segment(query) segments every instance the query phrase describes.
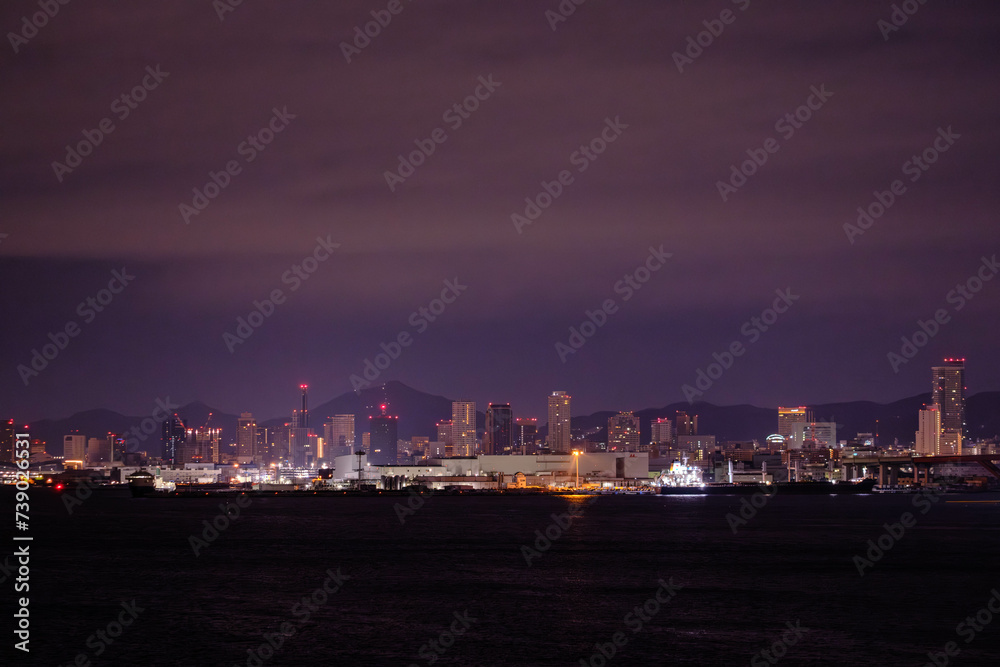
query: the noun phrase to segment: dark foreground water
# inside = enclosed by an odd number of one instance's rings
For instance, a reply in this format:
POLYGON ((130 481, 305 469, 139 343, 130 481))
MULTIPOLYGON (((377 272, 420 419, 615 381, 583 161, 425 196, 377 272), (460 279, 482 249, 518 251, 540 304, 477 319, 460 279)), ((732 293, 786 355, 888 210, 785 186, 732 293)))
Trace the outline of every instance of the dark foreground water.
MULTIPOLYGON (((911 496, 773 497, 734 535, 725 515, 740 510, 740 497, 431 497, 402 524, 393 506, 406 498, 254 498, 232 525, 195 556, 188 540, 218 513, 218 499, 137 499, 95 495, 69 515, 61 502, 47 493, 31 493, 31 654, 14 652, 8 629, 1 664, 67 665, 82 654, 95 665, 189 666, 212 665, 558 665, 603 664, 595 644, 615 653, 608 665, 768 665, 759 652, 774 645, 783 665, 921 665, 952 640, 961 651, 949 665, 1000 665, 1000 618, 959 634, 956 625, 983 608, 1000 582, 1000 504, 956 502, 997 496, 946 496, 923 514, 911 496), (908 510, 917 520, 862 577, 852 561, 908 510), (95 632, 117 632, 123 603, 136 601, 135 620, 107 645, 95 632), (282 627, 289 635, 261 661, 249 655, 282 627), (535 546, 536 529, 556 537, 527 563, 521 545, 535 546), (563 531, 550 516, 573 507, 583 512, 563 531), (329 571, 347 576, 335 593, 320 592, 329 571), (659 580, 681 586, 671 599, 659 580), (789 622, 809 631, 787 632, 789 622), (300 607, 303 596, 317 604, 300 607)), ((10 577, 2 585, 5 619, 14 609, 10 577)), ((0 495, 13 515, 13 496, 0 495)))

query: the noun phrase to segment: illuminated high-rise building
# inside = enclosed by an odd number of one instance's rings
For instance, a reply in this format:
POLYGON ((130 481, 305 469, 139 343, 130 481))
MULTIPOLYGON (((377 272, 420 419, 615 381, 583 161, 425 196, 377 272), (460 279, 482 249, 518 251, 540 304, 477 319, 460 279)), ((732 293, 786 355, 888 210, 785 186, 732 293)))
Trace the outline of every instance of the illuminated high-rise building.
POLYGON ((801 442, 796 445, 792 442, 796 423, 810 423, 814 421, 813 411, 804 405, 797 407, 778 407, 778 413, 777 434, 783 436, 785 440, 786 447, 791 448, 801 448, 801 442))
POLYGON ((382 403, 380 415, 370 417, 368 460, 373 465, 396 465, 398 461, 398 417, 387 415, 387 405, 382 403))
POLYGON ((180 449, 182 453, 177 463, 218 463, 220 452, 221 429, 207 426, 187 430, 187 440, 180 449))
POLYGON ((472 401, 453 401, 452 406, 452 431, 453 451, 455 456, 468 457, 474 456, 476 452, 476 404, 472 401))
POLYGON ((817 449, 837 447, 836 422, 796 422, 793 427, 792 437, 786 443, 787 449, 817 449))
POLYGON ((254 462, 257 439, 257 423, 252 413, 243 412, 238 420, 237 435, 237 459, 240 464, 254 462))
POLYGON ((88 438, 86 466, 109 466, 112 461, 112 441, 108 438, 88 438))
POLYGON ((673 424, 671 420, 667 418, 657 418, 651 422, 651 442, 654 444, 670 444, 673 440, 673 424))
POLYGON ((921 455, 940 455, 941 441, 941 412, 937 405, 932 404, 919 411, 918 426, 915 442, 915 451, 921 455))
POLYGON ((15 459, 15 446, 16 436, 14 423, 14 419, 0 420, 0 462, 9 463, 13 463, 15 459))
POLYGON ((187 429, 182 419, 175 414, 169 417, 162 422, 163 448, 162 459, 169 464, 176 464, 180 463, 179 457, 181 447, 187 440, 187 429))
POLYGON ((634 452, 639 450, 640 441, 639 428, 639 418, 630 411, 619 413, 609 418, 608 427, 608 437, 607 446, 609 451, 625 451, 634 452))
POLYGON ((437 442, 445 443, 448 447, 453 445, 453 422, 449 420, 436 423, 437 442))
POLYGON ((675 418, 676 426, 676 435, 681 436, 691 436, 698 435, 698 415, 690 416, 685 411, 678 411, 675 418))
POLYGON ((127 450, 127 438, 122 435, 112 433, 108 433, 108 438, 111 443, 112 449, 112 461, 124 462, 126 460, 127 450))
POLYGON ((554 452, 570 453, 571 449, 571 397, 564 391, 554 391, 548 397, 548 435, 547 439, 548 447, 554 452))
MULTIPOLYGON (((30 460, 32 463, 41 462, 50 459, 51 457, 46 450, 47 446, 47 443, 37 438, 36 439, 32 439, 29 448, 30 456, 30 460)), ((124 438, 120 439, 124 442, 124 438)))
POLYGON ((516 418, 514 432, 514 445, 518 452, 524 454, 531 454, 536 452, 537 448, 537 418, 516 418))
POLYGON ((483 442, 483 454, 492 455, 511 454, 514 446, 512 410, 510 404, 499 404, 489 403, 486 415, 486 427, 483 442))
POLYGON ((309 425, 308 404, 307 392, 308 390, 308 386, 307 384, 300 385, 301 395, 301 399, 300 426, 308 429, 309 425))
POLYGON ((63 444, 63 457, 64 463, 67 461, 77 461, 82 468, 86 460, 86 436, 78 434, 64 435, 63 444))
POLYGON ((261 467, 275 461, 274 444, 270 437, 271 433, 268 427, 258 426, 256 430, 256 434, 254 450, 254 463, 261 467))
POLYGON ((940 454, 961 454, 963 443, 965 439, 965 359, 946 358, 943 365, 932 367, 932 402, 939 407, 941 414, 941 433, 940 454))
POLYGON ((343 447, 350 448, 350 453, 354 453, 355 439, 355 415, 351 414, 342 414, 333 416, 324 426, 324 436, 327 448, 334 448, 343 447))
POLYGON ((287 422, 273 428, 269 435, 272 441, 271 453, 275 462, 285 466, 290 460, 290 452, 291 432, 292 424, 287 422))
POLYGON ((308 386, 303 383, 300 387, 301 395, 301 404, 299 409, 293 410, 291 426, 289 431, 288 458, 293 467, 303 468, 312 466, 317 459, 316 444, 309 427, 308 396, 307 398, 308 386))

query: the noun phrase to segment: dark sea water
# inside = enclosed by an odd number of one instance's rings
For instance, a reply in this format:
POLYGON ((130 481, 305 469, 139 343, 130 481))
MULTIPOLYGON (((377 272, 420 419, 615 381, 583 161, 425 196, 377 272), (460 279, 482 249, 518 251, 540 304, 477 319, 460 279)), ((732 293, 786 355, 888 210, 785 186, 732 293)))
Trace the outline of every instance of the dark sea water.
MULTIPOLYGON (((93 496, 69 515, 59 499, 42 491, 31 499, 31 655, 4 649, 8 664, 67 665, 83 652, 92 664, 157 666, 248 665, 248 654, 285 623, 295 631, 269 659, 249 665, 426 665, 437 654, 435 665, 579 665, 618 632, 624 641, 608 665, 750 665, 754 656, 780 639, 789 622, 805 628, 778 665, 920 665, 951 640, 961 649, 950 665, 1000 665, 1000 616, 968 642, 955 631, 959 622, 983 608, 1000 581, 1000 504, 954 502, 997 497, 948 495, 921 514, 910 496, 773 497, 734 535, 725 515, 740 510, 739 497, 431 497, 401 524, 394 506, 407 498, 255 498, 236 521, 195 557, 188 538, 218 513, 219 499, 135 499, 113 493, 93 496), (851 559, 909 510, 917 521, 862 578, 851 559), (97 658, 87 638, 118 618, 122 601, 133 601, 144 610, 97 658), (583 513, 565 529, 548 528, 557 538, 528 565, 521 549, 573 506, 583 513), (348 577, 340 589, 305 614, 292 608, 338 570, 348 577), (662 580, 681 586, 674 597, 639 624, 633 610, 653 598, 662 580), (444 635, 459 613, 468 619, 459 636, 444 635), (451 646, 435 655, 427 643, 441 639, 451 646)), ((6 619, 13 610, 10 579, 3 583, 6 619)), ((13 497, 0 495, 13 514, 13 497)))

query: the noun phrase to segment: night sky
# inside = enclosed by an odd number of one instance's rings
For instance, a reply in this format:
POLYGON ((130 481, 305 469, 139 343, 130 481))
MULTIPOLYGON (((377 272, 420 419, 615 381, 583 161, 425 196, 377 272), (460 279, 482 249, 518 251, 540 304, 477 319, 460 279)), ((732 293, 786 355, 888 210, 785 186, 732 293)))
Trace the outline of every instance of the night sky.
POLYGON ((659 406, 685 399, 683 387, 738 340, 743 353, 697 398, 718 404, 795 405, 858 399, 886 402, 930 390, 930 366, 945 356, 966 356, 969 393, 1000 388, 1000 280, 992 280, 998 239, 1000 10, 995 2, 927 2, 894 31, 891 2, 602 2, 591 0, 556 22, 557 2, 406 2, 363 48, 343 48, 388 0, 245 2, 220 17, 212 1, 68 3, 29 39, 12 38, 39 6, 18 0, 1 8, 0 86, 0 304, 3 314, 0 415, 25 421, 99 407, 148 415, 160 396, 268 418, 290 413, 305 381, 314 405, 352 389, 351 377, 401 334, 409 343, 378 377, 453 398, 512 403, 515 415, 545 417, 545 394, 558 389, 572 393, 574 413, 659 406), (610 298, 611 314, 581 348, 560 356, 556 346, 610 298), (888 357, 940 310, 936 334, 894 369, 888 357), (233 342, 238 322, 279 289, 281 301, 247 339, 233 342), (51 334, 66 345, 37 375, 26 371, 51 334), (864 229, 845 229, 878 199, 893 203, 864 229), (447 286, 457 283, 434 322, 420 314, 447 286), (751 323, 778 299, 783 310, 765 332, 751 323), (416 142, 434 149, 411 174, 399 159, 419 150, 416 142), (968 300, 952 290, 970 280, 982 289, 968 300), (731 171, 756 155, 745 181, 731 171), (928 148, 934 164, 910 162, 928 148), (527 213, 526 197, 548 206, 527 213), (66 151, 84 142, 79 162, 66 151), (623 279, 649 279, 634 290, 623 279))

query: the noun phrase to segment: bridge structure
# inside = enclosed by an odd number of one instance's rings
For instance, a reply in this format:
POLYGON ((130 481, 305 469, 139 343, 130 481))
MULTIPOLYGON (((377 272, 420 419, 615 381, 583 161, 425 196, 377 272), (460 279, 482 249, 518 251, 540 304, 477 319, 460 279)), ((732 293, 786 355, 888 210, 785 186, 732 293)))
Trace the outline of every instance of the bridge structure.
POLYGON ((1000 454, 982 454, 980 455, 941 455, 937 456, 917 455, 889 456, 855 456, 841 459, 840 463, 844 474, 844 478, 848 480, 857 478, 863 468, 877 468, 877 478, 880 486, 897 484, 903 468, 912 468, 912 483, 919 483, 922 471, 925 485, 931 482, 931 470, 936 465, 951 463, 979 463, 990 474, 1000 480, 1000 469, 996 462, 1000 461, 1000 454))

